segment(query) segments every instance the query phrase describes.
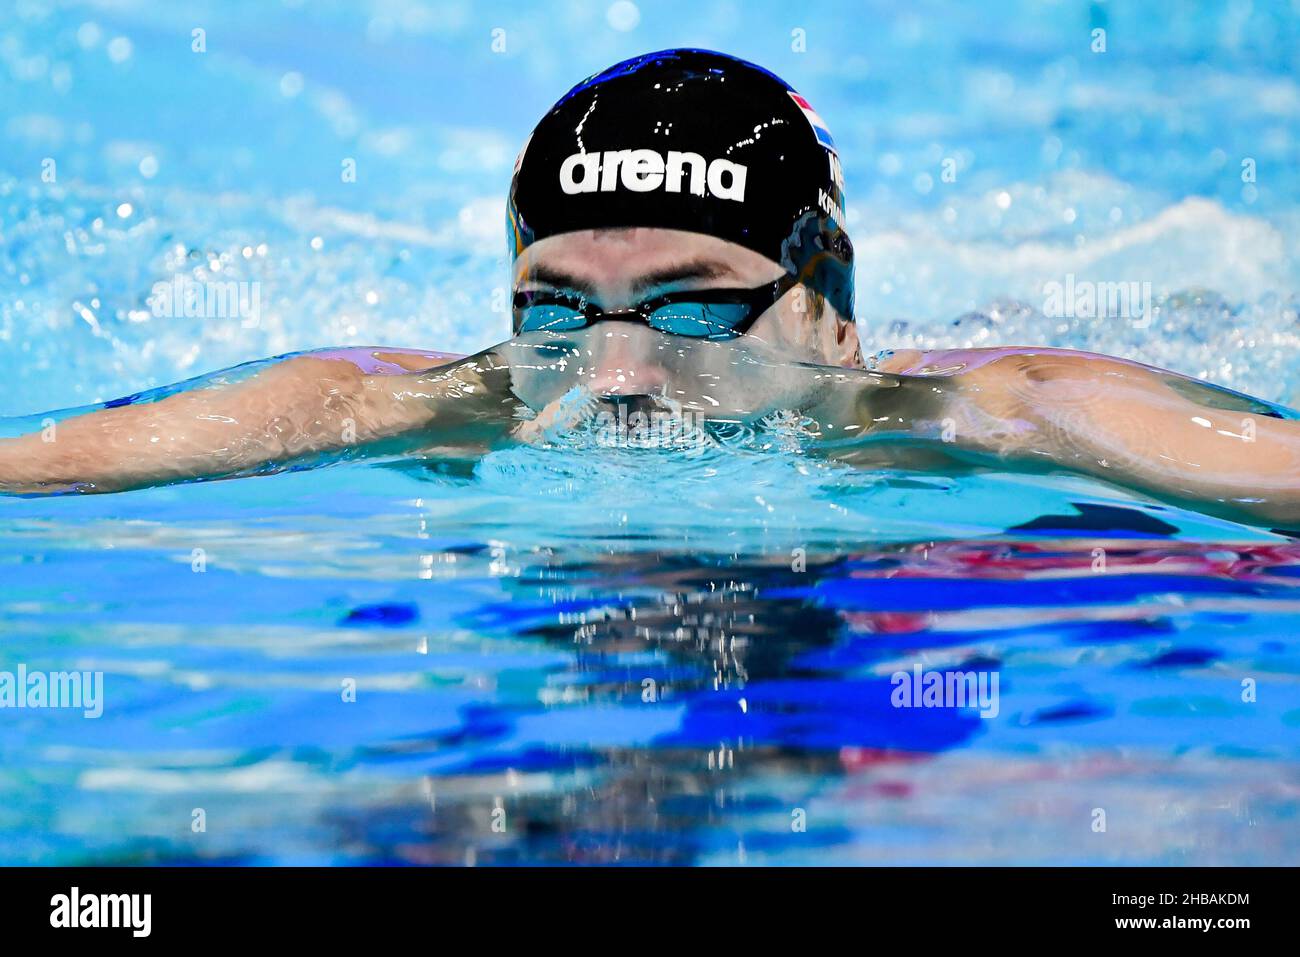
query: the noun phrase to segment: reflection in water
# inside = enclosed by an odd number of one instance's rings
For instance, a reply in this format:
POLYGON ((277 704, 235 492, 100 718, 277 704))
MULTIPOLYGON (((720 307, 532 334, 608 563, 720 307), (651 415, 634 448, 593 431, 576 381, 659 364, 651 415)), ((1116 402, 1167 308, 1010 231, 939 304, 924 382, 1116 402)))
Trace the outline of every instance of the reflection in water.
MULTIPOLYGON (((1162 790, 1181 777, 1182 823, 1200 835, 1191 845, 1211 857, 1222 834, 1258 824, 1258 806, 1290 806, 1285 780, 1267 781, 1256 759, 1286 746, 1276 720, 1297 698, 1258 716, 1235 699, 1239 680, 1280 648, 1229 626, 1261 601, 1295 608, 1300 546, 1213 549, 1155 540, 1064 543, 923 544, 800 562, 689 558, 669 553, 620 554, 597 561, 552 561, 521 569, 509 601, 477 608, 461 622, 476 632, 539 641, 572 657, 539 688, 540 707, 475 710, 451 738, 423 744, 433 751, 493 739, 511 746, 422 777, 419 800, 333 819, 351 845, 381 859, 423 863, 673 863, 775 860, 981 860, 1101 854, 1103 859, 1165 855, 1188 834, 1151 834, 1162 790), (889 705, 891 672, 924 668, 1000 671, 1008 699, 1001 722, 983 722, 969 709, 900 710, 889 705), (1114 812, 1142 810, 1141 823, 1118 826, 1144 834, 1125 850, 1087 846, 1089 797, 1069 794, 1077 786, 1108 795, 1114 812), (1024 832, 993 848, 979 829, 1005 828, 1011 806, 1047 800, 1062 802, 1055 812, 1029 814, 1024 832), (995 819, 971 803, 982 786, 1002 803, 995 819), (1005 739, 989 754, 964 751, 981 736, 1005 739), (1189 762, 1173 757, 1191 745, 1203 753, 1189 762), (959 780, 928 768, 960 767, 959 780), (895 827, 892 839, 866 825, 895 827), (1188 698, 1189 672, 1202 687, 1188 698), (1052 761, 1037 753, 1051 741, 1052 761)), ((1296 780, 1293 763, 1280 766, 1282 779, 1296 780)))
POLYGON ((42 669, 103 669, 106 707, 98 722, 33 711, 0 723, 0 859, 12 862, 542 862, 849 863, 1274 862, 1296 856, 1297 777, 1294 623, 1300 550, 1282 537, 1052 479, 873 474, 766 447, 767 439, 740 429, 698 453, 579 447, 505 449, 464 474, 364 465, 115 496, 10 501, 0 548, 6 659, 42 669), (895 674, 997 675, 996 714, 947 699, 895 708, 895 674), (1111 815, 1106 837, 1089 828, 1097 806, 1111 815), (207 831, 191 831, 193 809, 207 812, 207 831))
MULTIPOLYGON (((1043 513, 998 538, 849 547, 828 540, 830 529, 771 525, 741 542, 722 531, 763 505, 733 497, 730 514, 668 481, 647 481, 641 496, 684 498, 695 521, 655 514, 656 536, 618 517, 636 504, 621 472, 586 477, 587 491, 612 497, 580 516, 569 495, 552 511, 539 472, 503 471, 500 482, 530 482, 536 542, 492 495, 493 478, 438 499, 436 481, 357 468, 238 484, 239 489, 275 488, 275 518, 192 525, 167 510, 192 507, 174 492, 122 497, 122 521, 14 520, 0 547, 6 578, 6 654, 37 668, 59 668, 69 657, 106 673, 104 718, 70 724, 51 711, 0 723, 1 857, 9 861, 533 863, 1224 862, 1293 860, 1300 775, 1292 623, 1300 605, 1300 546, 1277 539, 1209 544, 1173 539, 1191 515, 1111 504, 1043 513), (894 674, 996 672, 1001 707, 986 719, 974 707, 893 707, 894 674), (395 483, 380 515, 339 516, 330 482, 358 482, 395 483), (73 555, 91 573, 53 578, 28 553, 73 555), (1107 807, 1111 830, 1100 838, 1089 827, 1094 807, 1107 807), (189 556, 198 543, 210 551, 208 571, 195 575, 189 556), (284 515, 285 490, 299 489, 302 515, 284 515), (207 811, 207 831, 189 830, 194 808, 207 811), (340 700, 340 681, 357 681, 355 703, 340 700), (735 547, 709 551, 708 536, 735 547)), ((950 492, 922 485, 902 493, 936 503, 950 492)), ((95 509, 102 499, 39 503, 41 508, 95 509)), ((854 536, 854 512, 840 507, 840 536, 854 536)), ((859 496, 860 509, 881 509, 885 499, 859 496)), ((186 495, 227 493, 198 485, 186 495)), ((776 488, 749 491, 776 502, 776 488)))

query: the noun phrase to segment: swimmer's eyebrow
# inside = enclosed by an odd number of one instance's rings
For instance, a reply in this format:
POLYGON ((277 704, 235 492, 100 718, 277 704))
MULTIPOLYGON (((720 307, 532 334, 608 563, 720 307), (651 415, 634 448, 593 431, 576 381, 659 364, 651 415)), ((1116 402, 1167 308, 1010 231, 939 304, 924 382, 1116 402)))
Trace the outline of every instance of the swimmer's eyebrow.
POLYGON ((676 265, 641 276, 633 283, 632 290, 634 294, 639 294, 658 287, 689 280, 733 278, 736 274, 734 268, 724 260, 708 259, 701 259, 676 265))
POLYGON ((594 295, 594 284, 558 270, 540 264, 533 267, 522 281, 546 285, 556 289, 572 291, 588 296, 594 295))
MULTIPOLYGON (((692 280, 708 280, 734 278, 736 274, 731 264, 722 259, 700 259, 667 267, 638 277, 632 285, 633 296, 670 284, 692 280)), ((546 285, 556 289, 572 291, 594 298, 594 284, 575 276, 543 264, 538 264, 532 268, 523 281, 546 285)))

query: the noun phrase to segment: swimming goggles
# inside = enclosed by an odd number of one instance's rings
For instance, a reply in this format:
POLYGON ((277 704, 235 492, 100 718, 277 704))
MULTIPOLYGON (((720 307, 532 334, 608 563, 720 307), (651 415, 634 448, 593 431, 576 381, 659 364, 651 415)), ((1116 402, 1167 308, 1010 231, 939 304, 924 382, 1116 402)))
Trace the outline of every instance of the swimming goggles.
POLYGON ((798 280, 787 274, 775 281, 750 289, 707 289, 665 293, 620 310, 603 310, 580 294, 550 290, 517 292, 513 301, 515 334, 538 331, 574 331, 604 320, 641 322, 661 332, 699 339, 731 339, 744 334, 762 313, 778 301, 798 280))

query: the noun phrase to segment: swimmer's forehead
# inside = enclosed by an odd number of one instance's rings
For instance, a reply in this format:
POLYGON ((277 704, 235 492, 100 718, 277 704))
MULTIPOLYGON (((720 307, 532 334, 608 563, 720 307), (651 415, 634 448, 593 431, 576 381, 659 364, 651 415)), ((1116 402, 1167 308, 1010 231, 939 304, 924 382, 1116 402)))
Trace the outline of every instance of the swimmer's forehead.
POLYGON ((778 264, 743 246, 711 236, 679 230, 652 228, 621 228, 573 231, 537 241, 520 255, 515 264, 515 284, 533 283, 568 287, 582 291, 621 289, 636 291, 676 282, 689 282, 694 286, 753 286, 779 277, 783 272, 778 264))

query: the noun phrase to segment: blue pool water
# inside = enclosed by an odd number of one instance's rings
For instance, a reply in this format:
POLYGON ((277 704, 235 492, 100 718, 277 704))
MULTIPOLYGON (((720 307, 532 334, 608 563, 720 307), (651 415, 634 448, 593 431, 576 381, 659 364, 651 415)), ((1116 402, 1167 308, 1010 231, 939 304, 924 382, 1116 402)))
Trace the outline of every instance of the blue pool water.
MULTIPOLYGON (((103 671, 104 714, 0 709, 0 863, 1295 863, 1300 844, 1300 542, 1062 477, 871 474, 786 452, 728 448, 702 454, 578 448, 497 451, 464 478, 394 462, 96 497, 0 500, 0 669, 103 671), (922 669, 998 676, 997 712, 893 706, 893 675, 922 669)), ((1043 343, 1126 355, 1290 405, 1300 403, 1300 11, 1285 3, 1180 5, 1157 17, 1144 3, 859 4, 642 3, 635 26, 625 5, 375 1, 358 3, 16 4, 0 11, 0 416, 98 402, 267 355, 333 345, 377 343, 469 352, 505 338, 503 197, 514 155, 536 117, 571 83, 621 57, 674 44, 720 48, 765 64, 801 88, 834 130, 844 161, 858 269, 861 332, 870 347, 1043 343), (1152 324, 1045 318, 1043 287, 1067 277, 1152 283, 1152 324), (147 304, 153 284, 175 276, 260 282, 261 320, 156 318, 147 304)))

